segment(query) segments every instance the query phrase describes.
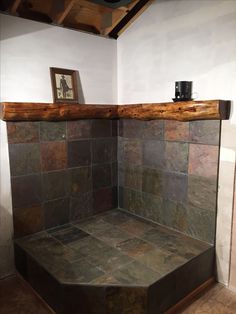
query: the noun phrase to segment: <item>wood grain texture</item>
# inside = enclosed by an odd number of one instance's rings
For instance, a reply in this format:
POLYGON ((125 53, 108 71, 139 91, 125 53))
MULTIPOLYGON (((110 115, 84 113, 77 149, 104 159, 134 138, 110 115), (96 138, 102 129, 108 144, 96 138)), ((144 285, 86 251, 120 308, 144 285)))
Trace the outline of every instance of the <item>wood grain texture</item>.
POLYGON ((221 100, 210 100, 206 101, 192 101, 173 103, 160 103, 146 104, 124 105, 86 105, 62 103, 31 103, 3 102, 1 105, 1 111, 0 118, 6 121, 37 121, 41 120, 50 121, 56 121, 97 118, 104 119, 117 119, 122 118, 131 119, 146 120, 165 119, 182 121, 203 120, 214 120, 228 119, 230 111, 230 102, 221 100))
POLYGON ((2 103, 2 111, 1 118, 6 121, 37 121, 42 120, 47 121, 51 121, 74 120, 79 119, 100 118, 107 119, 117 118, 117 105, 89 105, 69 104, 59 103, 61 104, 38 103, 2 103))
POLYGON ((118 107, 118 114, 119 118, 131 118, 143 120, 161 119, 170 120, 184 121, 201 120, 228 119, 230 110, 230 102, 226 101, 218 100, 209 100, 207 101, 190 101, 171 103, 159 103, 148 104, 126 105, 122 105, 118 107))
POLYGON ((213 287, 214 283, 215 285, 215 279, 213 278, 211 278, 205 282, 180 301, 175 305, 165 312, 165 314, 171 314, 182 313, 181 310, 192 302, 199 296, 206 291, 209 287, 213 287))
POLYGON ((175 312, 175 314, 181 313, 182 314, 232 314, 236 313, 236 294, 225 287, 221 284, 217 283, 209 289, 199 295, 191 304, 184 308, 179 311, 175 312))

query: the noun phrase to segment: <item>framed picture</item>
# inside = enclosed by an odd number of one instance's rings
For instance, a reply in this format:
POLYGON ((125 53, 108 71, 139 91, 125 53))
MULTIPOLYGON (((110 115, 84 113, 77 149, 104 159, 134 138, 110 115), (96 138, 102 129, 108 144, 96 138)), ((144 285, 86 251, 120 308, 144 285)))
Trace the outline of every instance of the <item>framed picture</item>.
POLYGON ((58 68, 51 67, 50 70, 52 86, 54 103, 55 102, 70 102, 74 103, 78 102, 78 98, 77 77, 77 71, 73 70, 58 68))

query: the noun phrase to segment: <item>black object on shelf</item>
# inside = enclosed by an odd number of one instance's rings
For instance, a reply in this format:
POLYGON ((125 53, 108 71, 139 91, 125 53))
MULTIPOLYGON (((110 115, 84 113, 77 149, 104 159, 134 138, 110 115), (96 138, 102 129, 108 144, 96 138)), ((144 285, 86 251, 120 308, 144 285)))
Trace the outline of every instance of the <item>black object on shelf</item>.
POLYGON ((193 100, 192 95, 192 81, 176 81, 175 84, 175 98, 173 98, 174 103, 175 102, 180 101, 189 101, 193 100))

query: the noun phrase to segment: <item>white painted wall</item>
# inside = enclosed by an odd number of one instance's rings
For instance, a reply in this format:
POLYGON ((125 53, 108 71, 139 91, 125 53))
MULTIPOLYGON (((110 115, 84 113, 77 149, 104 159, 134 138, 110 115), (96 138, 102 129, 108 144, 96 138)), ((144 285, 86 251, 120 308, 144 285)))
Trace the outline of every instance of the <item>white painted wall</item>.
MULTIPOLYGON (((118 103, 162 102, 170 101, 174 94, 174 82, 180 80, 190 80, 194 82, 194 89, 198 94, 198 99, 229 99, 236 103, 236 0, 154 0, 153 4, 140 16, 118 40, 118 103)), ((221 153, 217 232, 217 260, 218 276, 220 281, 227 284, 229 275, 230 247, 234 173, 236 145, 236 114, 235 109, 230 121, 223 121, 221 153)))
MULTIPOLYGON (((52 94, 49 67, 57 67, 78 70, 79 72, 81 86, 80 91, 80 102, 91 103, 100 103, 107 104, 117 103, 117 82, 116 65, 117 61, 116 50, 116 41, 75 31, 52 26, 19 18, 0 14, 0 101, 39 102, 52 102, 52 94)), ((14 272, 12 241, 12 213, 10 177, 6 124, 1 120, 0 127, 0 278, 14 272)))
POLYGON ((117 61, 116 50, 116 41, 80 32, 10 16, 0 14, 1 40, 1 101, 38 102, 52 102, 52 94, 49 67, 57 67, 78 70, 80 78, 82 90, 80 94, 80 101, 87 103, 116 103, 117 99, 116 65, 117 61))

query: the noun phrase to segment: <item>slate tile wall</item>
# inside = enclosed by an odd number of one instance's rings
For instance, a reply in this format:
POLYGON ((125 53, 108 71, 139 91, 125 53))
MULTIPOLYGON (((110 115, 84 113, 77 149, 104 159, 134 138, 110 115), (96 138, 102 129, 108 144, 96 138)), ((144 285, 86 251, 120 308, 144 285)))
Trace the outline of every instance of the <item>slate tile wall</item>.
POLYGON ((7 122, 11 176, 14 226, 15 238, 37 232, 43 229, 59 225, 117 207, 117 120, 78 120, 65 122, 7 122))
POLYGON ((151 121, 125 120, 119 120, 118 154, 119 190, 119 206, 131 212, 178 230, 201 240, 214 243, 215 229, 218 170, 220 132, 221 126, 220 121, 204 121, 184 122, 155 120, 151 121))

